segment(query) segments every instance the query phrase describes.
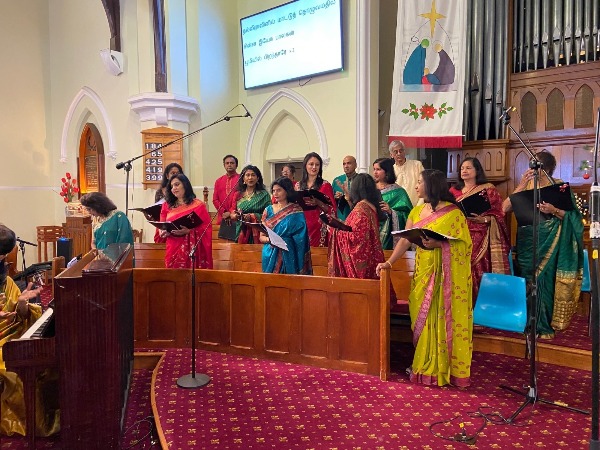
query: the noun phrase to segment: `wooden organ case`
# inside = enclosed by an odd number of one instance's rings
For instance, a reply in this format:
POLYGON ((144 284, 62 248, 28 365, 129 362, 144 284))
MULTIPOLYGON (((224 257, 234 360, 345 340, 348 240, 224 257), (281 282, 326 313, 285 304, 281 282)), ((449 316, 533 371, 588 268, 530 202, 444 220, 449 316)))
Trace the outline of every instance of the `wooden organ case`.
POLYGON ((56 366, 59 374, 59 387, 61 449, 118 449, 125 413, 133 362, 133 326, 132 285, 133 247, 129 244, 113 244, 101 252, 94 250, 88 253, 77 263, 63 272, 55 278, 54 321, 55 337, 44 337, 14 340, 5 344, 3 351, 7 369, 18 373, 24 382, 27 416, 27 433, 32 443, 34 438, 31 432, 34 414, 35 374, 50 366, 56 366))

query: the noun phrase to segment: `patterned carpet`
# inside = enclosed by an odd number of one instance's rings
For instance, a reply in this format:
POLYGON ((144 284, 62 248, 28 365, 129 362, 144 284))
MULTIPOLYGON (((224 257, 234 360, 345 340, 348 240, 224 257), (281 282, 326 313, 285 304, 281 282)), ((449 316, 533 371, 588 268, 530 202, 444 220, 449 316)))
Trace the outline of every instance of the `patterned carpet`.
MULTIPOLYGON (((494 412, 508 418, 525 398, 499 388, 499 383, 519 388, 529 383, 528 361, 477 352, 474 357, 472 386, 465 390, 453 388, 429 388, 410 384, 401 369, 410 363, 410 345, 398 345, 393 348, 393 360, 397 363, 391 382, 382 382, 376 377, 208 352, 198 352, 198 370, 212 377, 211 384, 196 390, 177 389, 176 380, 191 371, 189 349, 169 350, 157 372, 155 391, 157 411, 168 449, 267 449, 443 449, 461 448, 464 443, 444 440, 460 433, 460 422, 464 423, 466 436, 474 436, 484 423, 484 418, 471 416, 481 410, 497 423, 488 423, 476 439, 473 449, 506 448, 589 448, 590 417, 541 404, 525 408, 513 425, 501 424, 493 416, 494 412), (428 428, 437 423, 432 430, 440 435, 436 437, 428 428)), ((552 395, 552 400, 568 401, 571 406, 590 409, 590 373, 539 364, 539 393, 541 398, 552 395)))
MULTIPOLYGON (((474 353, 471 387, 463 390, 455 388, 429 388, 410 384, 403 372, 412 359, 412 347, 406 344, 393 344, 391 351, 393 373, 389 382, 382 382, 376 377, 201 351, 197 352, 197 369, 213 378, 210 384, 197 390, 178 389, 175 383, 178 378, 190 372, 190 353, 188 349, 167 350, 162 365, 157 368, 154 393, 160 429, 169 448, 174 449, 458 449, 539 449, 588 449, 590 436, 590 416, 539 403, 525 408, 512 424, 503 423, 500 416, 510 417, 523 402, 524 397, 499 388, 500 383, 519 389, 529 384, 529 364, 527 360, 484 353, 474 353), (450 440, 461 433, 462 422, 466 439, 461 442, 450 440), (466 446, 469 438, 475 439, 474 444, 466 446)), ((538 385, 540 399, 568 402, 573 407, 591 409, 591 376, 589 372, 563 368, 547 364, 538 364, 538 385)), ((122 447, 141 449, 159 448, 158 444, 152 446, 150 393, 152 371, 136 369, 132 382, 122 447)), ((568 330, 555 338, 553 345, 575 344, 589 348, 587 333, 587 318, 578 316, 568 330)), ((21 450, 28 447, 21 437, 1 438, 1 449, 21 450)), ((36 449, 61 448, 58 438, 38 439, 36 449)), ((501 334, 494 330, 481 330, 482 333, 501 334)))

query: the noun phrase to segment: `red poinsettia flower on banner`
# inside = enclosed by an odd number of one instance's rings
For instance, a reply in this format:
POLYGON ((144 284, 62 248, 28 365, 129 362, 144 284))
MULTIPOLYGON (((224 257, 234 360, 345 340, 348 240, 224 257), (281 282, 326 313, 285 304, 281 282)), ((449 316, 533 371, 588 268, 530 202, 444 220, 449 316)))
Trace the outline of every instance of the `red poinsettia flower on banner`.
POLYGON ((71 173, 67 172, 65 177, 60 179, 62 181, 60 194, 66 204, 67 203, 72 202, 79 190, 77 186, 77 180, 71 177, 71 173))
POLYGON ((438 110, 432 105, 425 103, 420 109, 421 119, 424 119, 428 121, 430 119, 434 119, 435 114, 438 110))

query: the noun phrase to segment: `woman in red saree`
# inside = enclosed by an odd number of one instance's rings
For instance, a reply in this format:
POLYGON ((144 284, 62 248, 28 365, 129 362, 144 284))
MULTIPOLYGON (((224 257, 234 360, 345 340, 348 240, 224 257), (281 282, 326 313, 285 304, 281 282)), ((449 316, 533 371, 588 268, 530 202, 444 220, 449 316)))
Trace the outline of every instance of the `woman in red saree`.
POLYGON ((473 246, 471 260, 473 299, 473 307, 475 304, 483 272, 490 272, 504 274, 510 274, 510 267, 508 261, 508 255, 510 248, 510 239, 505 222, 502 206, 503 201, 498 191, 492 184, 487 182, 483 168, 477 158, 467 157, 463 161, 460 167, 459 181, 449 190, 459 202, 471 196, 480 195, 488 199, 491 208, 480 215, 472 214, 467 220, 473 246))
POLYGON ((382 245, 380 240, 379 231, 380 220, 385 220, 386 215, 382 210, 380 205, 382 201, 381 195, 373 179, 370 175, 362 173, 356 175, 351 185, 350 199, 354 207, 346 219, 345 224, 351 227, 353 231, 345 231, 340 229, 332 228, 328 254, 328 276, 370 279, 377 279, 376 266, 384 260, 382 245))
POLYGON ((335 217, 336 213, 335 201, 333 189, 330 183, 322 178, 323 166, 322 158, 316 152, 311 152, 306 155, 303 162, 302 171, 303 172, 301 180, 295 184, 295 190, 316 189, 329 197, 331 202, 331 206, 324 203, 314 198, 309 199, 305 199, 305 203, 312 206, 316 206, 316 209, 304 210, 305 217, 308 229, 310 244, 311 247, 328 247, 328 240, 327 227, 319 218, 319 213, 324 212, 335 217))
POLYGON ((192 264, 189 254, 199 240, 195 254, 195 268, 213 268, 211 221, 205 204, 196 198, 189 180, 184 174, 176 174, 168 183, 165 202, 162 206, 160 217, 160 221, 173 221, 194 211, 202 221, 201 225, 193 229, 183 227, 179 230, 174 230, 170 233, 162 230, 161 237, 166 238, 165 268, 191 268, 192 264))

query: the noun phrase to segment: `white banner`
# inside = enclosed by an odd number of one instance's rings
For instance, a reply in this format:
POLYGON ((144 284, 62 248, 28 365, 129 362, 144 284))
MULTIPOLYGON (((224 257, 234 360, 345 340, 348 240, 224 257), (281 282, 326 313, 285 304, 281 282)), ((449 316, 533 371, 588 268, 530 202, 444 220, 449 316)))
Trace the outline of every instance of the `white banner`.
POLYGON ((401 139, 407 148, 461 148, 464 97, 467 0, 398 0, 398 11, 389 140, 401 139))

